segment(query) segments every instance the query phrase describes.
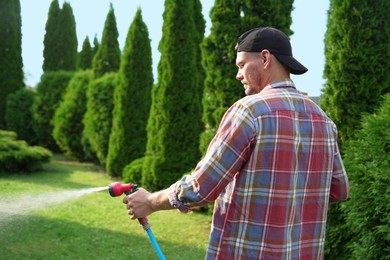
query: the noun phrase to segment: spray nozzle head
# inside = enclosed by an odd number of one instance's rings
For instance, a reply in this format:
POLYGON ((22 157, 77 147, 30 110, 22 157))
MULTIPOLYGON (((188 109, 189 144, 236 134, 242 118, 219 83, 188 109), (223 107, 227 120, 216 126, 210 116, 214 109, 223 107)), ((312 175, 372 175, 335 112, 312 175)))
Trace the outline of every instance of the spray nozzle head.
POLYGON ((135 184, 123 184, 119 182, 115 182, 111 184, 110 183, 108 190, 109 190, 109 194, 113 197, 119 196, 123 194, 123 193, 127 194, 131 194, 133 192, 137 189, 137 185, 135 184))

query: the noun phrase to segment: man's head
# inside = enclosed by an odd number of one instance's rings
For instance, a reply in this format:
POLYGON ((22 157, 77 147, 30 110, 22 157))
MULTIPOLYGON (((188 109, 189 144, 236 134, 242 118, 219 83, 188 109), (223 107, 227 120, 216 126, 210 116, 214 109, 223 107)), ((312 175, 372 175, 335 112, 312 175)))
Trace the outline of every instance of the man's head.
POLYGON ((291 74, 302 74, 307 72, 307 68, 295 59, 292 54, 292 50, 290 42, 287 36, 281 31, 271 27, 260 27, 248 31, 242 34, 238 39, 236 47, 236 52, 260 52, 265 49, 275 56, 277 60, 289 69, 291 74))
POLYGON ((276 29, 268 27, 258 28, 246 32, 239 37, 236 47, 237 55, 236 64, 239 70, 236 77, 244 86, 246 95, 258 94, 266 85, 274 81, 282 81, 290 78, 290 73, 297 74, 303 74, 308 70, 292 56, 291 46, 289 40, 285 34, 276 29))

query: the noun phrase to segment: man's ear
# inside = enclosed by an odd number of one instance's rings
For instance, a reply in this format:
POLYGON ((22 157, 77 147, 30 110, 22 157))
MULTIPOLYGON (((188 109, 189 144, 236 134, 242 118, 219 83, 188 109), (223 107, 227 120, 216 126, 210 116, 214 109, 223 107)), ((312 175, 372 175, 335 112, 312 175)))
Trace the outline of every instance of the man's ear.
POLYGON ((269 67, 271 60, 271 53, 266 49, 265 49, 261 51, 261 58, 264 64, 264 66, 265 68, 269 67))

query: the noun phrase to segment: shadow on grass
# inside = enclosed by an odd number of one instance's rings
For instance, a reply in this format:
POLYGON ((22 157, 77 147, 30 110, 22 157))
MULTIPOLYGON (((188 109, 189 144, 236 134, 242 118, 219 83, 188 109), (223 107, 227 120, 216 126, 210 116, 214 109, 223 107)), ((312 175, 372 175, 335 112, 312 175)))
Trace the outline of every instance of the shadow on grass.
MULTIPOLYGON (((29 216, 18 216, 0 224, 0 254, 3 259, 120 259, 159 259, 146 233, 142 236, 138 234, 131 233, 131 230, 125 230, 122 232, 117 232, 105 229, 99 228, 88 227, 75 222, 51 219, 46 218, 39 216, 29 216)), ((156 237, 161 248, 167 259, 203 259, 205 251, 191 245, 179 244, 175 244, 165 241, 160 241, 156 237)))
MULTIPOLYGON (((57 154, 53 156, 50 162, 44 165, 44 169, 40 171, 31 173, 0 173, 0 179, 4 181, 10 181, 22 184, 41 185, 49 186, 54 188, 69 189, 79 189, 96 187, 96 180, 101 180, 99 184, 104 180, 108 185, 111 178, 104 171, 103 167, 91 163, 79 162, 67 158, 63 155, 57 154), (84 175, 84 182, 71 180, 70 176, 74 174, 84 175), (90 183, 88 180, 88 176, 91 181, 90 183)), ((5 185, 1 190, 8 189, 5 185)), ((11 193, 15 188, 10 188, 11 193)))

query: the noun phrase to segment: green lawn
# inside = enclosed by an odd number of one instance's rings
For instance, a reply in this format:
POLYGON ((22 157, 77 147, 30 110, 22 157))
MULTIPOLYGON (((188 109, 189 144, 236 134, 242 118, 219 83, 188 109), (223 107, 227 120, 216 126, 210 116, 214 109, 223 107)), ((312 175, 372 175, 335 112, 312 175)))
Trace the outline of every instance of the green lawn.
MULTIPOLYGON (((45 170, 37 173, 30 174, 0 175, 0 259, 158 259, 146 233, 137 221, 130 221, 121 197, 112 198, 106 190, 81 196, 71 196, 76 191, 94 187, 105 187, 114 181, 97 167, 91 164, 72 162, 57 154, 49 164, 45 165, 45 170)), ((183 214, 173 210, 158 212, 148 217, 155 237, 167 259, 203 259, 206 249, 211 218, 210 216, 195 213, 183 214)))

